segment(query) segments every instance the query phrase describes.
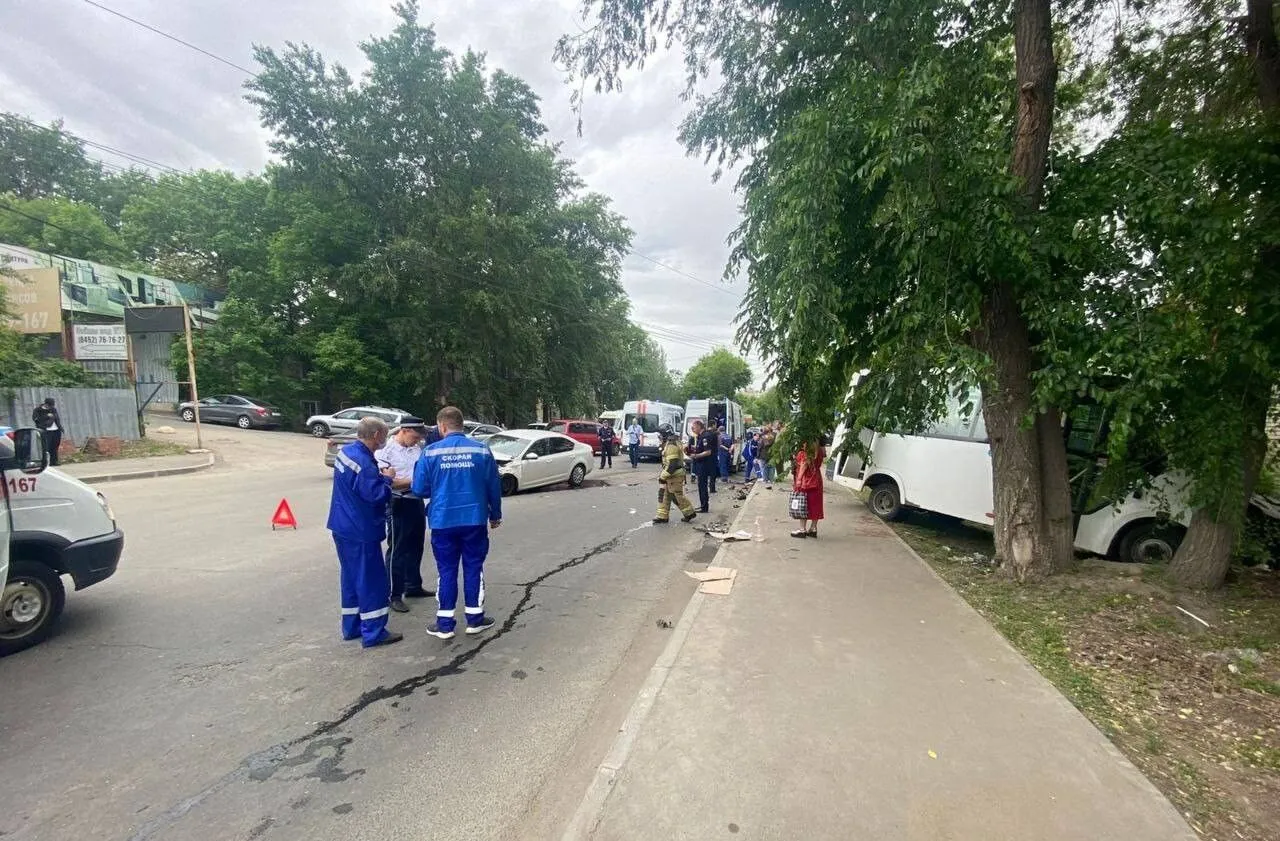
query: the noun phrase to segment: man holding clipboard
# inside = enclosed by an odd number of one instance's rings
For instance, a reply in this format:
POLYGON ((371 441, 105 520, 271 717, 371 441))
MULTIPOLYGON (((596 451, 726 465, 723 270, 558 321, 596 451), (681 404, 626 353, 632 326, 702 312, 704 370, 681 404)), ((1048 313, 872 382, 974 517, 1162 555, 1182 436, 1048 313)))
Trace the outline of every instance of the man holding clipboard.
POLYGON ((388 509, 388 547, 386 555, 390 581, 390 608, 401 613, 410 611, 403 598, 431 598, 436 593, 423 588, 421 565, 424 553, 426 533, 426 513, 423 499, 413 494, 410 487, 415 466, 423 450, 424 438, 430 442, 432 432, 419 417, 406 416, 385 446, 374 454, 380 468, 391 468, 395 470, 392 486, 392 496, 388 509))

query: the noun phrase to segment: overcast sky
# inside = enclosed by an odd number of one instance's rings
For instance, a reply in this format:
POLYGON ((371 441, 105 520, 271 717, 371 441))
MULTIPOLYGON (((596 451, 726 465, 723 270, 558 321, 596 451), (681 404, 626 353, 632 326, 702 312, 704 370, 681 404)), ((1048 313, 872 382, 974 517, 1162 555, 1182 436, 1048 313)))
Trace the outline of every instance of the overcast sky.
MULTIPOLYGON (((422 20, 434 24, 440 43, 457 53, 470 48, 487 53, 489 64, 524 78, 542 98, 543 120, 592 190, 608 194, 635 232, 633 250, 694 277, 697 281, 632 254, 626 261, 623 279, 637 323, 656 330, 672 367, 684 370, 715 343, 735 348, 733 322, 746 282, 722 283, 728 235, 740 219, 731 183, 712 184, 710 168, 686 156, 676 137, 678 123, 688 108, 679 98, 684 82, 680 55, 663 55, 627 79, 623 92, 587 96, 580 137, 564 73, 551 59, 559 35, 578 31, 578 0, 421 0, 422 20)), ((80 0, 1 0, 0 5, 0 110, 21 112, 41 123, 64 118, 67 130, 91 140, 178 168, 218 167, 243 172, 260 170, 268 158, 267 134, 259 125, 257 111, 241 98, 245 74, 80 0)), ((370 35, 387 33, 394 24, 391 0, 100 0, 100 4, 171 34, 244 67, 255 70, 251 47, 255 43, 281 48, 286 41, 305 42, 358 74, 366 66, 356 44, 370 35)), ((131 163, 102 152, 108 163, 131 163)), ((751 360, 758 385, 761 365, 751 360)))

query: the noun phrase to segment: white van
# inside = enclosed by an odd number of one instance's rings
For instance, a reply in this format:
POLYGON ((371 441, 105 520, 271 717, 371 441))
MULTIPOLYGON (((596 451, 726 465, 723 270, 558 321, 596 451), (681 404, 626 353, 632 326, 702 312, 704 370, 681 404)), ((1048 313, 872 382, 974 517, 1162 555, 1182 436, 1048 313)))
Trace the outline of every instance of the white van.
MULTIPOLYGON (((922 432, 907 434, 861 429, 858 436, 870 455, 866 460, 855 454, 838 454, 844 437, 850 432, 843 423, 837 428, 826 469, 828 478, 855 490, 870 489, 868 507, 883 520, 896 520, 909 508, 933 512, 989 526, 994 523, 993 477, 991 452, 982 411, 981 393, 974 389, 964 401, 949 395, 946 414, 922 432), (966 412, 961 403, 971 404, 966 412)), ((1074 543, 1076 549, 1117 560, 1140 562, 1167 561, 1173 557, 1192 515, 1186 504, 1185 484, 1169 473, 1155 478, 1150 490, 1134 492, 1121 501, 1097 500, 1079 506, 1074 543)), ((1068 431, 1068 450, 1086 459, 1095 458, 1104 430, 1097 407, 1082 405, 1073 408, 1074 427, 1068 431)))
POLYGON ((722 431, 732 437, 734 444, 731 460, 730 472, 736 472, 743 463, 742 450, 743 436, 745 432, 744 413, 740 404, 725 398, 717 399, 693 399, 688 401, 685 408, 685 425, 684 434, 686 439, 693 434, 690 427, 693 420, 698 419, 707 422, 713 420, 723 424, 722 431))
POLYGON ((654 401, 627 401, 622 410, 622 435, 620 442, 624 452, 627 445, 626 431, 634 423, 639 423, 643 430, 639 451, 641 458, 660 458, 660 440, 657 433, 661 425, 668 424, 675 430, 681 430, 683 426, 683 410, 680 406, 654 401))
POLYGON ((65 591, 62 576, 70 576, 77 591, 107 579, 116 571, 125 539, 104 496, 73 477, 47 465, 42 433, 34 429, 17 429, 11 438, 0 434, 0 483, 3 487, 4 508, 0 517, 0 656, 16 653, 48 638, 65 604, 65 591))

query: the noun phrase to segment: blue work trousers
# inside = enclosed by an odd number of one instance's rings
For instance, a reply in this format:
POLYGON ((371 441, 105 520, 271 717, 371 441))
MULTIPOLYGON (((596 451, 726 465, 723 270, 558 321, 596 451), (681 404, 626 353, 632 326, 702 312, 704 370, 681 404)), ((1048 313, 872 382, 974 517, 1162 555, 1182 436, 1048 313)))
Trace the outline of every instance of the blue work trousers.
POLYGON ((479 624, 484 618, 484 588, 483 567, 489 548, 488 525, 432 529, 430 539, 439 577, 437 588, 437 624, 442 631, 452 630, 456 627, 455 614, 458 592, 458 579, 459 565, 462 570, 465 613, 468 626, 479 624))
POLYGON ((389 609, 389 585, 380 541, 360 541, 343 538, 334 535, 340 568, 342 635, 345 640, 361 639, 365 647, 375 645, 386 635, 389 609))
POLYGON ((639 443, 633 443, 628 445, 629 454, 631 465, 634 469, 638 466, 639 460, 639 443))
POLYGON ((731 454, 721 449, 718 454, 718 460, 719 474, 721 479, 727 481, 730 476, 730 462, 731 454))
POLYGON ((406 592, 423 589, 421 566, 425 548, 426 525, 425 508, 421 499, 411 497, 393 496, 388 511, 389 537, 387 559, 390 575, 390 595, 393 600, 404 596, 406 592))

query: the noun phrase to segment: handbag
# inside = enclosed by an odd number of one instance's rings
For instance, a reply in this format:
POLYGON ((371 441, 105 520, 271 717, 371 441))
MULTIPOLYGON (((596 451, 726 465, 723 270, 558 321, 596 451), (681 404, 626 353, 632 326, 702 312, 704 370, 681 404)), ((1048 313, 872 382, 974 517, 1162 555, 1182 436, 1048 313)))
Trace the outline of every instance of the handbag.
POLYGON ((801 491, 795 491, 791 493, 789 503, 789 514, 791 518, 799 520, 807 520, 809 515, 807 499, 807 494, 801 491))

